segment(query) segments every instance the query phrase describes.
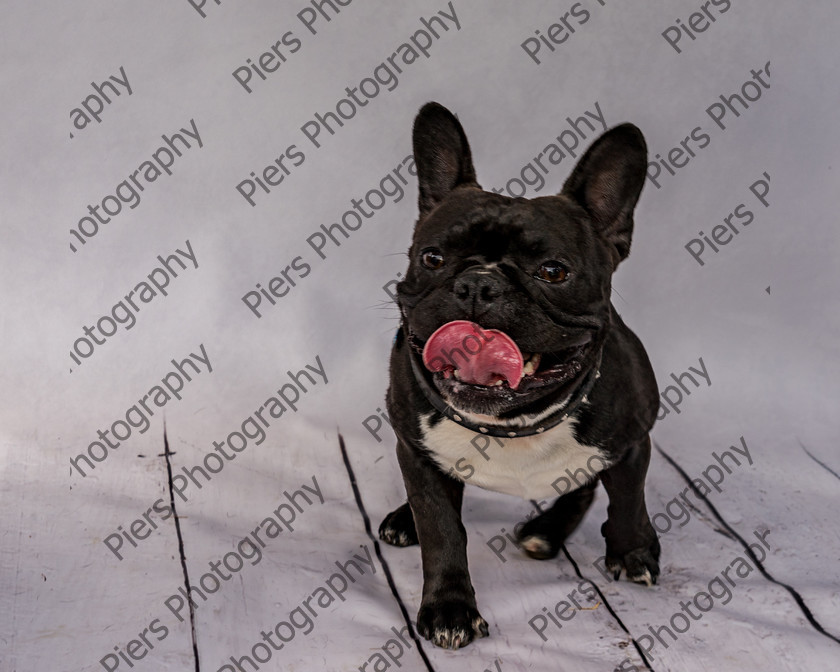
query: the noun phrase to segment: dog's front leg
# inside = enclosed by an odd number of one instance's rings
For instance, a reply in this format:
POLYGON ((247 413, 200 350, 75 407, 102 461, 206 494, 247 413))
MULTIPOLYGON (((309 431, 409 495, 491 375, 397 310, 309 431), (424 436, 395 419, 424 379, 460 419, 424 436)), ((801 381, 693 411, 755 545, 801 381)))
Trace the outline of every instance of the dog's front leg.
POLYGON ((655 584, 659 573, 660 545, 656 534, 650 522, 644 499, 644 483, 650 457, 650 438, 646 437, 628 451, 620 462, 599 474, 609 496, 608 519, 602 526, 602 533, 606 540, 606 568, 617 580, 623 568, 629 580, 648 585, 655 584))
POLYGON ((470 580, 466 553, 467 535, 460 517, 464 484, 448 476, 427 456, 398 441, 397 453, 420 545, 424 580, 422 601, 417 620, 418 632, 439 647, 455 649, 465 646, 474 639, 488 635, 487 624, 477 611, 474 590, 470 580))

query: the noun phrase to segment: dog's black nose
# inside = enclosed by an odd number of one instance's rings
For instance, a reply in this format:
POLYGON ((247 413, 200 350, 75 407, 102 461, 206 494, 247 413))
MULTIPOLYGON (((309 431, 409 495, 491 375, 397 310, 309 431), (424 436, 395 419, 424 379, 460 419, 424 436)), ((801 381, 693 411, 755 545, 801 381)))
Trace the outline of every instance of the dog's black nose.
POLYGON ((504 280, 492 271, 481 269, 468 272, 459 277, 454 284, 454 293, 459 305, 469 313, 471 317, 479 315, 492 307, 494 303, 504 292, 504 280))

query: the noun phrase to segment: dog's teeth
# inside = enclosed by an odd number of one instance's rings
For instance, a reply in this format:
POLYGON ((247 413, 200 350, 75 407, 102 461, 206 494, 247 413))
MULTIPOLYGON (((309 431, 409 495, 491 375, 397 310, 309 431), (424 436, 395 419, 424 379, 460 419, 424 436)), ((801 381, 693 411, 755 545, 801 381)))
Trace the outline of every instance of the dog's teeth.
POLYGON ((461 379, 460 371, 457 369, 455 369, 453 374, 455 378, 455 379, 460 381, 461 379))
POLYGON ((539 365, 541 357, 539 353, 533 353, 527 360, 523 368, 523 375, 526 376, 533 375, 537 369, 539 365))

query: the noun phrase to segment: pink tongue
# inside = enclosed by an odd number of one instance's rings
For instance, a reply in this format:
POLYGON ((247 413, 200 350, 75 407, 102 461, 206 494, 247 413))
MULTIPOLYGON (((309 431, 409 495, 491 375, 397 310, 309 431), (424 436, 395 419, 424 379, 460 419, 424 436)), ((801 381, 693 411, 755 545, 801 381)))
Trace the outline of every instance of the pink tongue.
POLYGON ((489 386, 500 380, 507 380, 510 389, 516 389, 521 379, 524 361, 521 352, 513 340, 503 332, 493 329, 484 331, 478 324, 461 320, 447 323, 435 331, 428 340, 423 351, 423 361, 428 370, 434 372, 457 369, 461 381, 471 384, 489 386))

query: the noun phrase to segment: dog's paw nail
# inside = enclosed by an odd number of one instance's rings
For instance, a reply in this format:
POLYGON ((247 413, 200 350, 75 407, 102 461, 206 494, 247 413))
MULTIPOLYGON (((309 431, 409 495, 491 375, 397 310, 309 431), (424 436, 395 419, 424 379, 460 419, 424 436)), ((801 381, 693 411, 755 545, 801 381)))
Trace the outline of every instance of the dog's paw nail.
POLYGON ((547 559, 554 556, 553 550, 549 541, 543 537, 536 535, 531 535, 519 541, 519 545, 525 552, 529 556, 536 559, 547 559))
POLYGON ((652 586, 655 582, 655 580, 648 569, 645 569, 643 573, 636 575, 628 577, 630 581, 648 586, 652 586))
POLYGON ((416 543, 406 532, 388 527, 380 529, 379 534, 379 538, 390 545, 400 547, 404 547, 413 545, 416 543))
POLYGON ((659 555, 659 547, 657 543, 650 546, 645 546, 634 549, 621 555, 610 555, 606 563, 606 570, 613 573, 614 577, 617 581, 623 568, 627 580, 633 582, 648 586, 656 585, 659 569, 658 559, 659 555))
POLYGON ((433 640, 434 644, 442 648, 455 650, 460 648, 468 642, 467 633, 461 629, 451 630, 447 628, 436 630, 433 640))
POLYGON ((478 614, 474 608, 463 604, 450 603, 439 604, 435 606, 423 606, 418 614, 418 632, 438 647, 449 649, 458 649, 469 645, 473 640, 488 636, 489 632, 486 621, 478 614))
POLYGON ((407 504, 403 504, 402 506, 388 514, 379 527, 379 538, 383 541, 393 546, 404 547, 413 545, 418 543, 416 532, 411 511, 407 504))

